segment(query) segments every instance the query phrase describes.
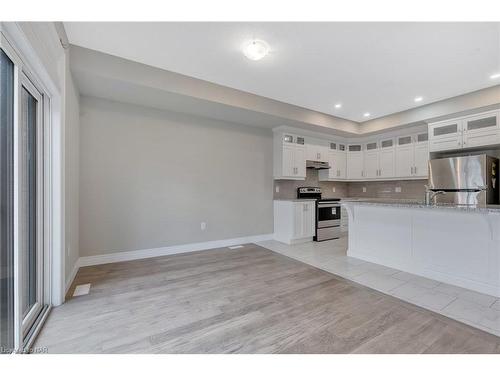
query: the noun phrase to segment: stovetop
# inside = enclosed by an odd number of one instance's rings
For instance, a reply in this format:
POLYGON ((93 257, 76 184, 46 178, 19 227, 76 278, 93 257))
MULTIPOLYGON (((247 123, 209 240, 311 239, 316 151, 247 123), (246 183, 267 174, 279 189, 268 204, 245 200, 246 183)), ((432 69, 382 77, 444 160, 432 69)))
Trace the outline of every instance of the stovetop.
POLYGON ((340 201, 340 198, 323 198, 322 195, 321 188, 317 187, 298 187, 297 190, 297 199, 315 199, 319 202, 336 202, 340 201))

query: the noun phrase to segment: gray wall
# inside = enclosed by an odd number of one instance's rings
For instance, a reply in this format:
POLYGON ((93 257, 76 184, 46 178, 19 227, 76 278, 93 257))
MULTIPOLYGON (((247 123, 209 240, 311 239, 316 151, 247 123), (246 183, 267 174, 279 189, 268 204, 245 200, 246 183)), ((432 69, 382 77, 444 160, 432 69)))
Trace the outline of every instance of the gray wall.
POLYGON ((272 191, 272 135, 271 130, 214 121, 189 115, 185 115, 82 96, 80 107, 80 256, 85 256, 198 242, 273 233, 272 191), (201 231, 200 224, 204 220, 207 224, 207 231, 201 231))
POLYGON ((67 283, 79 256, 79 95, 74 85, 72 77, 69 68, 69 55, 66 51, 65 78, 65 173, 65 276, 67 283))

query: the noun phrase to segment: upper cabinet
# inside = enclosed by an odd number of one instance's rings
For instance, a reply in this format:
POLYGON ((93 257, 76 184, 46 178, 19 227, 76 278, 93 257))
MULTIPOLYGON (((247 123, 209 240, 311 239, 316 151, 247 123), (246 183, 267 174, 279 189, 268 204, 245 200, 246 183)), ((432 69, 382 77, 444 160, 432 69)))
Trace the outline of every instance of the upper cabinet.
POLYGON ((276 134, 274 140, 274 179, 288 179, 303 180, 306 176, 306 165, 305 167, 306 153, 305 139, 304 137, 291 134, 276 134))
POLYGON ((318 181, 354 181, 404 179, 422 179, 428 176, 427 167, 429 156, 428 136, 426 131, 395 137, 389 137, 387 133, 356 143, 347 143, 341 140, 331 140, 314 138, 291 133, 275 132, 274 137, 274 179, 306 180, 306 160, 327 162, 330 168, 318 170, 318 181))
POLYGON ((347 179, 351 180, 364 179, 364 161, 363 144, 349 144, 347 147, 347 179))
POLYGON ((435 152, 467 148, 480 147, 500 144, 500 136, 499 111, 490 111, 481 114, 463 117, 429 124, 429 146, 431 152, 435 152))
POLYGON ((414 135, 398 137, 397 141, 395 163, 395 173, 396 177, 421 178, 428 178, 428 172, 429 149, 428 144, 428 133, 419 133, 414 135))
POLYGON ((319 170, 318 175, 320 181, 326 181, 345 180, 347 176, 346 175, 347 166, 346 163, 346 144, 333 141, 329 141, 328 144, 328 162, 331 169, 323 170, 319 170))
POLYGON ((306 160, 328 162, 329 154, 329 147, 328 142, 312 138, 306 138, 306 160))

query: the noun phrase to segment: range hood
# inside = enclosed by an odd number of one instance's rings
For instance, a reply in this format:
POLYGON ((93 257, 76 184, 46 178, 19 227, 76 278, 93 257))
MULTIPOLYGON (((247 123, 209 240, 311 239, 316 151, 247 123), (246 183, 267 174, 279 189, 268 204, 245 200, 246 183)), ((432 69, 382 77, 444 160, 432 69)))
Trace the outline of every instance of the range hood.
POLYGON ((321 170, 322 169, 329 169, 331 168, 328 162, 306 160, 306 168, 311 169, 321 170))

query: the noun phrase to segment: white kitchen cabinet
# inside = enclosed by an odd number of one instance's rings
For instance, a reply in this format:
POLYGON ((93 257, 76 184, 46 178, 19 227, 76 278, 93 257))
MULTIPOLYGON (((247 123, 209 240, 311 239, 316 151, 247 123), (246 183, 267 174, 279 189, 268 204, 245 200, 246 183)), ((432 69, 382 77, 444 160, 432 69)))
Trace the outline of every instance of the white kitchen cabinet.
POLYGON ((428 175, 428 170, 429 150, 427 138, 427 133, 420 133, 415 135, 399 137, 397 141, 395 160, 396 177, 401 178, 426 178, 428 175))
POLYGON ((352 144, 347 146, 347 179, 349 180, 364 179, 364 154, 362 150, 362 144, 352 144))
POLYGON ((293 244, 312 241, 315 231, 315 201, 311 200, 300 201, 296 200, 274 200, 274 239, 288 244, 293 244))
POLYGON ((318 173, 319 181, 323 181, 342 180, 346 179, 346 159, 345 144, 340 144, 336 142, 330 142, 329 147, 328 160, 327 160, 331 168, 327 170, 320 170, 318 173))
POLYGON ((380 149, 379 162, 379 178, 385 178, 383 179, 391 178, 395 176, 395 151, 394 147, 386 149, 384 148, 380 149))
POLYGON ((374 150, 376 151, 365 151, 364 156, 364 170, 363 177, 369 179, 373 179, 378 178, 379 172, 379 156, 380 154, 378 150, 374 150))
POLYGON ((329 151, 328 142, 312 138, 306 138, 306 160, 328 162, 329 155, 329 151))
POLYGON ((396 177, 406 177, 411 176, 413 171, 414 157, 414 147, 410 144, 411 145, 401 146, 397 147, 396 152, 395 165, 396 173, 396 177))
POLYGON ((339 151, 335 153, 334 160, 334 167, 336 171, 336 177, 340 179, 346 179, 347 177, 346 170, 347 172, 347 162, 346 158, 345 145, 343 145, 344 147, 344 151, 339 151))
POLYGON ((500 144, 500 134, 499 111, 489 111, 480 114, 462 117, 450 120, 429 124, 429 146, 430 152, 438 152, 443 151, 487 146, 500 144))
POLYGON ((429 126, 430 142, 430 151, 442 151, 456 149, 462 147, 462 121, 463 120, 459 119, 452 120, 436 123, 429 126))
POLYGON ((306 153, 304 137, 298 136, 291 134, 275 135, 274 146, 274 179, 281 179, 304 180, 306 176, 306 153))
POLYGON ((413 177, 428 177, 429 150, 428 143, 427 142, 420 144, 415 144, 414 149, 414 162, 413 177))

